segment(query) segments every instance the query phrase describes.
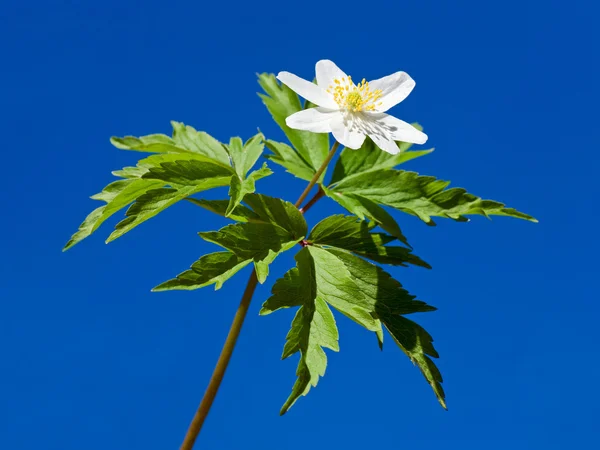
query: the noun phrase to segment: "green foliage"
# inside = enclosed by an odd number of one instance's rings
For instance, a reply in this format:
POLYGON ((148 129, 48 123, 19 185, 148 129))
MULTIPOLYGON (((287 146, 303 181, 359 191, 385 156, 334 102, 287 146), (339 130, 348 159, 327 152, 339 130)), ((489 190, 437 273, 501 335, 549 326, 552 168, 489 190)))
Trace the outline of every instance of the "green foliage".
POLYGON ((245 195, 255 191, 255 182, 259 179, 272 174, 272 172, 265 163, 262 168, 253 172, 247 177, 247 173, 254 165, 262 153, 264 146, 262 142, 263 138, 262 134, 258 134, 243 144, 240 138, 232 138, 227 149, 231 157, 236 174, 231 177, 229 194, 230 200, 225 215, 229 216, 233 211, 241 202, 245 195))
MULTIPOLYGON (((311 386, 316 386, 319 377, 324 375, 327 360, 321 346, 337 351, 337 328, 327 305, 331 306, 349 318, 376 334, 381 345, 383 340, 382 317, 393 325, 400 314, 431 311, 435 309, 411 296, 400 284, 380 268, 347 251, 332 247, 324 248, 309 245, 296 255, 296 266, 274 284, 271 297, 262 305, 261 316, 283 308, 299 307, 284 348, 283 359, 300 351, 300 359, 297 371, 297 380, 288 399, 280 412, 285 413, 300 396, 307 394, 311 386)), ((321 230, 313 235, 329 236, 340 245, 350 244, 354 248, 358 247, 352 238, 348 241, 342 238, 342 232, 347 231, 361 238, 361 234, 340 226, 332 227, 332 233, 327 233, 322 224, 321 230)), ((422 359, 415 345, 411 345, 411 357, 418 364, 422 359)))
MULTIPOLYGON (((246 265, 253 261, 260 284, 264 282, 268 275, 270 265, 279 254, 291 248, 304 238, 307 232, 307 224, 299 210, 290 203, 280 199, 257 194, 247 194, 243 200, 249 207, 242 205, 238 206, 229 218, 240 217, 241 221, 224 227, 218 231, 198 233, 205 240, 216 244, 229 251, 204 256, 192 265, 191 269, 179 274, 176 278, 161 284, 154 289, 160 291, 180 289, 187 290, 195 289, 215 283, 217 289, 221 287, 222 283, 246 265)), ((218 211, 223 215, 226 201, 194 201, 197 205, 218 211), (206 207, 214 204, 214 208, 206 207)))
POLYGON ((194 153, 203 155, 225 166, 229 166, 229 157, 223 145, 206 133, 197 131, 192 127, 178 122, 172 121, 173 133, 172 138, 162 134, 156 134, 140 137, 127 136, 122 138, 116 137, 111 137, 111 143, 116 147, 120 149, 156 153, 194 153))
POLYGON ((455 188, 447 189, 449 182, 407 171, 387 169, 379 169, 369 172, 362 172, 346 177, 336 184, 331 186, 325 191, 327 195, 345 207, 347 197, 354 199, 358 198, 365 199, 400 210, 418 217, 429 225, 434 225, 431 215, 448 218, 458 221, 468 221, 466 215, 478 214, 488 217, 492 215, 508 216, 536 222, 535 218, 511 208, 507 208, 504 204, 490 200, 484 200, 467 192, 461 188, 455 188))
POLYGON ((394 241, 396 237, 383 233, 371 232, 376 223, 359 220, 351 216, 335 215, 327 218, 318 223, 311 232, 307 240, 311 244, 348 250, 372 260, 386 264, 405 266, 411 264, 427 268, 432 267, 417 256, 412 254, 411 249, 399 246, 385 246, 390 242, 394 241))
POLYGON ((286 86, 279 83, 273 74, 258 74, 258 82, 266 94, 258 94, 269 111, 274 120, 281 128, 295 149, 283 144, 275 145, 271 142, 267 145, 275 154, 267 156, 277 163, 283 166, 291 173, 301 178, 310 180, 325 160, 329 150, 329 138, 328 134, 308 132, 289 128, 284 120, 291 115, 303 109, 302 105, 297 94, 286 86), (307 179, 307 169, 311 174, 307 179))
POLYGON ((217 252, 202 256, 201 258, 192 265, 190 269, 178 275, 175 279, 164 282, 153 289, 154 292, 173 290, 193 290, 213 284, 215 284, 215 290, 219 290, 224 282, 244 267, 253 261, 250 259, 243 259, 230 252, 217 252))
POLYGON ((268 139, 265 143, 266 147, 274 153, 266 155, 270 160, 286 168, 288 173, 305 180, 309 182, 317 171, 299 155, 295 150, 285 143, 276 142, 268 139))
POLYGON ((263 149, 262 134, 255 136, 242 146, 240 138, 234 138, 229 146, 224 146, 207 134, 176 122, 172 122, 174 129, 172 138, 162 135, 152 135, 139 138, 130 137, 110 139, 117 148, 158 153, 139 161, 135 167, 127 167, 119 171, 115 171, 114 175, 122 178, 110 184, 91 198, 107 203, 89 214, 65 246, 66 250, 90 235, 106 220, 120 210, 128 206, 125 219, 118 223, 106 242, 112 241, 177 202, 192 195, 212 188, 229 185, 232 196, 229 214, 247 193, 255 192, 255 181, 273 173, 265 166, 246 177, 247 172, 261 155, 263 149), (233 166, 230 165, 230 152, 233 166))

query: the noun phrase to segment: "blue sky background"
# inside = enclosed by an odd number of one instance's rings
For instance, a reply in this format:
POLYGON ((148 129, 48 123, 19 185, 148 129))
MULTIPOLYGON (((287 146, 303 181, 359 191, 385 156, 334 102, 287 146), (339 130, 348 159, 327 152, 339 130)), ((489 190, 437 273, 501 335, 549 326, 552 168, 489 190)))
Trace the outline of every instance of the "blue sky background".
MULTIPOLYGON (((598 314, 598 153, 598 7, 584 1, 328 2, 141 2, 108 0, 103 2, 52 1, 6 2, 0 14, 0 119, 3 167, 0 279, 0 387, 0 447, 10 449, 177 449, 206 386, 248 275, 247 270, 216 292, 209 288, 189 293, 150 293, 150 288, 188 267, 200 255, 217 249, 195 235, 225 224, 190 204, 179 204, 109 245, 103 244, 119 214, 90 238, 63 255, 60 249, 95 203, 87 198, 111 181, 110 171, 132 164, 139 155, 115 150, 107 141, 111 135, 170 133, 169 120, 183 121, 226 141, 232 134, 248 138, 259 128, 271 139, 284 139, 257 97, 256 72, 288 70, 311 79, 317 59, 331 58, 356 79, 372 79, 403 69, 417 81, 417 88, 393 113, 405 120, 422 122, 436 152, 405 167, 442 178, 538 217, 539 225, 501 217, 491 222, 479 217, 466 224, 440 220, 434 229, 409 216, 397 216, 416 250, 434 269, 390 269, 409 290, 440 309, 416 318, 435 337, 450 411, 441 410, 425 380, 391 341, 381 353, 370 333, 339 317, 341 353, 330 353, 326 377, 282 419, 277 414, 295 379, 296 358, 279 360, 292 311, 259 318, 257 313, 273 282, 293 264, 291 252, 274 263, 270 280, 258 289, 227 375, 197 447, 201 449, 402 448, 420 449, 591 448, 598 439, 598 314)), ((305 185, 276 166, 277 174, 260 182, 259 191, 294 201, 305 185)), ((325 199, 306 215, 310 224, 341 209, 325 199)))

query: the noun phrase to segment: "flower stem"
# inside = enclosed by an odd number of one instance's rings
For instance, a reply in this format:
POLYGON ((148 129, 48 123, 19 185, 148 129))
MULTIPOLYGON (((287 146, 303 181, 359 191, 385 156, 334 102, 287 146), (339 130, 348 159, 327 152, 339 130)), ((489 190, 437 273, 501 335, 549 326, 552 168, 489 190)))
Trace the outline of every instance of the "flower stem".
POLYGON ((331 149, 323 163, 311 180, 306 188, 300 196, 296 202, 294 206, 299 207, 305 199, 322 174, 333 157, 339 145, 340 144, 336 141, 333 145, 331 149))
MULTIPOLYGON (((250 277, 234 318, 220 355, 203 398, 190 424, 180 450, 191 450, 199 434, 212 405, 224 376, 238 338, 250 304, 253 295, 258 283, 256 273, 254 270, 250 277)), ((312 188, 317 182, 334 155, 339 145, 337 140, 333 145, 329 153, 321 166, 315 174, 304 191, 295 204, 296 208, 302 203, 312 188)), ((318 193, 305 207, 301 212, 302 214, 324 195, 318 193)))

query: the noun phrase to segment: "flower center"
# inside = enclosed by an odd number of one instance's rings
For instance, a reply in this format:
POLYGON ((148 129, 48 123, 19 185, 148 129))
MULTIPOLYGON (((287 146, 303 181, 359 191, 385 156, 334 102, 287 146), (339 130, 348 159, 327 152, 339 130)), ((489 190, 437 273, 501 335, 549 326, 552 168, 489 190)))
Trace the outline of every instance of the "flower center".
POLYGON ((352 112, 369 111, 374 111, 376 107, 383 103, 379 101, 382 95, 382 91, 378 89, 372 91, 367 81, 364 78, 358 85, 354 85, 350 76, 334 79, 334 83, 328 87, 327 92, 334 95, 334 99, 341 109, 345 109, 352 112))

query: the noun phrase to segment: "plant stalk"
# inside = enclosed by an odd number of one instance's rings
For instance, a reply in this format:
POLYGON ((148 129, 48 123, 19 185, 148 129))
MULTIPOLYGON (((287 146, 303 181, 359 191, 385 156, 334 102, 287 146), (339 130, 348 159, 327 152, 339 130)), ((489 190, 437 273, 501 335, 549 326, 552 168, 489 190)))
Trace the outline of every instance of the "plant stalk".
MULTIPOLYGON (((212 405, 222 381, 237 341, 253 295, 258 283, 256 272, 253 270, 239 305, 220 355, 203 398, 189 426, 180 450, 192 450, 195 442, 199 434, 212 405)), ((336 140, 326 158, 294 205, 298 208, 306 198, 310 191, 318 181, 327 166, 331 161, 339 145, 336 140)), ((316 201, 323 196, 321 189, 319 193, 300 211, 303 215, 316 201)))

